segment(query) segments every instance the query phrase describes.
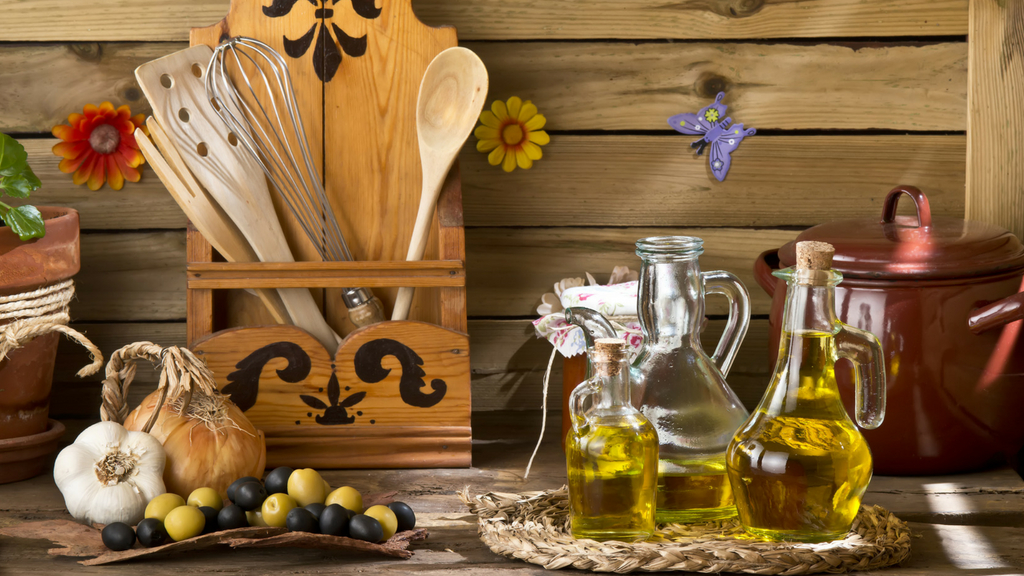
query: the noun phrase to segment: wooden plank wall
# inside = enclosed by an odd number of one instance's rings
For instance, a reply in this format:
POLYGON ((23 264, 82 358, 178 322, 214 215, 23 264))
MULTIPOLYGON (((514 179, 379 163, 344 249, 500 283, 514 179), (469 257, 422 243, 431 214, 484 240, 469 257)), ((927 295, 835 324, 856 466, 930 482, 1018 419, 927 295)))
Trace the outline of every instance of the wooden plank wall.
MULTIPOLYGON (((426 23, 457 25, 463 44, 478 52, 491 70, 492 99, 516 95, 533 100, 548 118, 552 141, 533 170, 506 174, 488 165, 471 143, 462 156, 467 245, 475 410, 539 408, 540 380, 551 347, 533 338, 530 323, 540 296, 561 278, 591 272, 603 280, 615 264, 638 266, 632 241, 653 234, 695 234, 707 240, 703 268, 731 270, 743 277, 753 297, 753 325, 730 379, 748 405, 757 401, 767 378, 768 299, 751 279, 754 256, 794 238, 801 229, 829 219, 879 213, 882 195, 895 184, 916 184, 929 194, 935 214, 963 216, 965 201, 968 0, 684 0, 672 3, 650 0, 556 0, 513 2, 498 0, 414 0, 416 11, 426 23), (726 183, 713 181, 705 159, 692 159, 686 138, 667 129, 666 117, 706 105, 722 89, 733 118, 759 130, 739 148, 726 183)), ((0 0, 0 130, 24 138, 44 187, 34 201, 74 207, 82 212, 83 264, 74 321, 107 352, 140 338, 175 345, 185 340, 185 219, 149 169, 140 184, 91 192, 57 171, 49 128, 88 102, 129 103, 136 112, 149 110, 131 72, 136 65, 185 46, 189 28, 220 20, 228 0, 94 0, 85 4, 45 0, 0 0)), ((78 383, 71 374, 85 361, 82 352, 64 344, 54 397, 54 412, 60 416, 94 416, 98 407, 97 379, 78 383)), ((725 302, 711 299, 708 339, 718 337, 725 302)))

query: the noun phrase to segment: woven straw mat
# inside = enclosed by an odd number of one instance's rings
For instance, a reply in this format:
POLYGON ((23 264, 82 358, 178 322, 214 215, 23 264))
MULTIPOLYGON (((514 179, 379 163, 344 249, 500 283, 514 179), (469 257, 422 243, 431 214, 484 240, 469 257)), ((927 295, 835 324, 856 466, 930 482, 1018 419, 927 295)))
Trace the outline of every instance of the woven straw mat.
POLYGON ((567 490, 563 489, 519 494, 497 493, 470 496, 468 487, 458 495, 478 518, 481 539, 495 553, 553 569, 570 567, 598 572, 669 571, 687 571, 707 573, 729 572, 770 575, 793 575, 871 570, 898 564, 910 555, 911 533, 906 523, 880 506, 862 507, 846 539, 816 544, 759 541, 747 538, 737 519, 715 521, 702 524, 671 524, 662 526, 651 540, 639 543, 607 542, 575 539, 570 535, 567 490))

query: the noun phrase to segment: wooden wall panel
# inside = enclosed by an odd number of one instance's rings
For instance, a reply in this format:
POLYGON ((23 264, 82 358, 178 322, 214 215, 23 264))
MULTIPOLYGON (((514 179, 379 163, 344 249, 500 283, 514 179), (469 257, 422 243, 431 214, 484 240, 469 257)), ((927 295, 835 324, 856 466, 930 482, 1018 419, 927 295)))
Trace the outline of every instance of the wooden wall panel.
POLYGON ((139 183, 126 182, 121 191, 114 191, 107 185, 94 192, 84 185, 74 185, 71 175, 60 172, 58 168, 60 157, 54 155, 51 149, 59 140, 53 138, 21 139, 29 156, 29 163, 42 183, 42 188, 32 193, 30 199, 11 199, 11 205, 25 204, 62 206, 77 209, 80 214, 80 225, 83 230, 183 229, 188 221, 149 165, 142 165, 142 177, 139 183))
POLYGON ((167 231, 163 232, 138 232, 83 234, 81 238, 81 271, 75 276, 77 300, 71 304, 71 318, 78 322, 106 321, 113 322, 166 320, 183 320, 185 316, 185 231, 167 231))
MULTIPOLYGON (((467 230, 467 288, 469 295, 469 316, 475 317, 515 316, 536 317, 536 308, 543 293, 551 290, 553 284, 566 277, 583 277, 585 272, 591 272, 599 282, 605 282, 614 266, 623 264, 638 270, 641 261, 635 254, 634 242, 642 237, 665 235, 689 235, 703 237, 705 251, 700 260, 702 270, 729 270, 741 278, 750 292, 753 314, 768 314, 770 300, 754 282, 752 270, 755 258, 765 250, 780 247, 797 236, 798 231, 773 229, 689 228, 558 228, 524 229, 482 228, 467 230)), ((711 298, 707 302, 707 315, 728 313, 725 298, 711 298)))
POLYGON ((966 211, 968 217, 1002 226, 1020 237, 1024 237, 1024 0, 971 0, 970 77, 970 100, 968 141, 966 211))
MULTIPOLYGON (((475 411, 512 409, 523 410, 536 410, 542 406, 542 380, 552 348, 546 341, 535 337, 532 325, 527 320, 478 320, 471 322, 471 351, 473 378, 473 402, 475 411)), ((770 364, 767 351, 769 331, 768 320, 761 318, 751 320, 750 328, 728 378, 729 385, 736 391, 744 405, 751 409, 760 401, 770 377, 770 364)), ((561 404, 561 369, 563 358, 558 354, 554 363, 548 393, 548 408, 557 409, 561 404)), ((705 350, 713 350, 724 327, 725 320, 711 320, 701 337, 705 350)))
POLYGON ((732 168, 724 183, 714 180, 706 157, 695 158, 688 144, 695 138, 677 134, 667 136, 553 136, 551 144, 544 148, 545 157, 530 170, 504 174, 473 148, 462 152, 465 218, 467 225, 510 226, 608 225, 617 226, 809 226, 833 219, 880 215, 883 196, 896 184, 918 185, 929 197, 936 215, 963 216, 965 138, 961 136, 756 136, 746 139, 733 155, 732 168))
MULTIPOLYGON (((104 377, 104 372, 82 379, 74 374, 88 362, 88 355, 84 348, 66 339, 62 339, 59 345, 54 377, 54 385, 51 397, 51 416, 67 418, 98 418, 101 382, 104 377)), ((102 323, 98 324, 80 323, 71 324, 74 328, 82 332, 104 352, 105 360, 109 360, 110 354, 125 345, 140 341, 150 341, 162 346, 185 345, 185 322, 143 323, 102 323)), ((145 362, 140 362, 129 393, 129 404, 134 407, 146 396, 155 390, 160 373, 145 362)))
POLYGON ((490 98, 506 99, 514 94, 533 101, 548 120, 548 130, 668 130, 667 117, 706 106, 721 91, 727 91, 726 103, 734 120, 759 129, 836 129, 965 130, 966 120, 967 45, 962 42, 916 45, 885 46, 874 43, 825 44, 699 43, 467 43, 480 55, 491 73, 490 98))
MULTIPOLYGON (((514 2, 503 0, 415 0, 413 6, 419 18, 431 25, 456 25, 461 40, 630 38, 793 38, 820 37, 961 35, 967 33, 967 0, 804 0, 800 2, 769 0, 685 0, 669 3, 658 0, 554 0, 514 2)), ((96 0, 76 3, 59 0, 0 0, 0 39, 7 41, 139 41, 186 40, 190 28, 213 24, 224 17, 229 0, 177 0, 173 2, 135 2, 128 0, 96 0)))
MULTIPOLYGON (((665 120, 673 114, 702 107, 724 89, 734 118, 758 129, 836 129, 963 130, 966 122, 966 44, 962 42, 892 46, 860 43, 845 44, 647 43, 611 42, 589 43, 525 42, 511 43, 464 42, 487 63, 491 79, 490 98, 520 95, 537 103, 548 119, 549 130, 670 130, 665 120)), ((112 101, 116 105, 129 104, 135 113, 149 113, 149 107, 134 78, 133 71, 140 64, 186 47, 184 43, 81 43, 73 44, 17 44, 0 46, 0 83, 10 91, 11 97, 0 100, 0 132, 47 132, 86 102, 112 101)))

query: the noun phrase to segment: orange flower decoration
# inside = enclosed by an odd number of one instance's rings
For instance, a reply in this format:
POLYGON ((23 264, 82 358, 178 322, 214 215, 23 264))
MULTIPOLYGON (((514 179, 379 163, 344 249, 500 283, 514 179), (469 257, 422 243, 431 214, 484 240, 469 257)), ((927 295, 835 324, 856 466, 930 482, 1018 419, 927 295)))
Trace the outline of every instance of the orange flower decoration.
POLYGON ((52 135, 63 140, 52 148, 53 153, 62 157, 59 168, 63 173, 74 173, 73 180, 76 185, 87 183, 91 190, 98 190, 106 180, 114 190, 121 190, 125 181, 139 182, 141 175, 137 168, 145 161, 134 136, 134 128, 143 126, 144 114, 139 114, 133 117, 127 104, 116 109, 110 102, 103 102, 99 107, 89 104, 84 107, 83 114, 72 113, 68 118, 69 125, 61 124, 52 128, 52 135))

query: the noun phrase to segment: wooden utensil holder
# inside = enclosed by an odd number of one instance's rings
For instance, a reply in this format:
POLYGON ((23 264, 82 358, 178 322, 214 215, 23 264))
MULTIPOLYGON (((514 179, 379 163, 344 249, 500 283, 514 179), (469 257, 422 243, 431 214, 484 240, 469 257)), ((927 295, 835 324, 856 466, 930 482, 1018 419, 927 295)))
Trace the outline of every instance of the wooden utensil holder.
MULTIPOLYGON (((214 27, 192 29, 191 42, 215 45, 230 36, 250 36, 266 42, 284 54, 282 39, 303 36, 312 19, 314 29, 365 33, 370 40, 362 58, 345 53, 337 70, 314 70, 309 54, 286 57, 314 153, 335 154, 346 162, 320 161, 327 193, 357 262, 229 263, 215 261, 213 249, 203 236, 191 227, 188 232, 187 313, 189 346, 206 360, 222 389, 266 435, 268 467, 362 468, 462 467, 471 465, 470 382, 465 281, 465 244, 458 163, 448 174, 437 208, 425 261, 404 262, 419 197, 420 166, 415 127, 415 102, 422 73, 437 52, 457 44, 454 28, 426 28, 413 16, 410 0, 385 0, 380 9, 365 1, 312 7, 309 3, 274 2, 271 8, 256 0, 233 0, 226 19, 214 27), (235 326, 220 330, 227 310, 214 291, 262 288, 324 288, 327 318, 338 329, 345 312, 331 289, 355 286, 373 289, 389 306, 398 287, 418 288, 411 321, 379 323, 350 332, 336 351, 324 349, 309 333, 293 326, 235 326), (290 5, 292 14, 273 7, 290 5)), ((296 259, 312 259, 309 243, 280 206, 276 207, 296 259)))

